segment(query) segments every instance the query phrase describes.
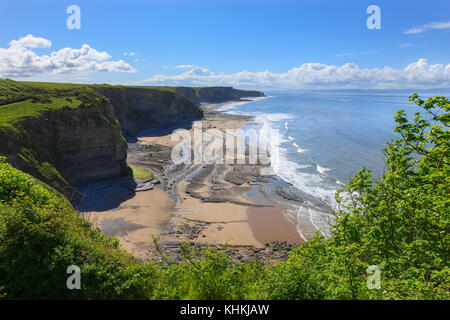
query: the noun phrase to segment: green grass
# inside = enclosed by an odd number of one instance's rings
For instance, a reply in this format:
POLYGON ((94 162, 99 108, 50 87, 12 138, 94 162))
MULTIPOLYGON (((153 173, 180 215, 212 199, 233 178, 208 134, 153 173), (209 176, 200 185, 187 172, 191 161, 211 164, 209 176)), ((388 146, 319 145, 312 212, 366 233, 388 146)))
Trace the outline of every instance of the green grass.
POLYGON ((30 82, 22 81, 18 83, 20 83, 31 87, 38 88, 44 90, 66 90, 89 86, 85 84, 65 83, 45 82, 30 82))
POLYGON ((12 126, 16 123, 26 118, 35 117, 44 112, 52 110, 57 110, 66 107, 73 109, 78 108, 82 102, 74 97, 69 98, 50 98, 43 102, 32 102, 37 100, 29 99, 23 101, 0 106, 0 126, 12 126))
POLYGON ((92 89, 85 85, 57 83, 19 82, 7 79, 0 79, 0 127, 14 127, 15 124, 26 118, 35 117, 46 111, 57 110, 66 107, 73 109, 99 102, 105 98, 95 93, 92 89))
POLYGON ((44 181, 51 185, 54 188, 61 191, 66 189, 71 188, 69 183, 60 173, 54 166, 54 165, 43 159, 42 154, 38 155, 32 146, 21 146, 17 155, 23 160, 33 166, 33 168, 37 171, 35 175, 40 175, 44 181))
POLYGON ((30 299, 106 298, 144 298, 148 285, 140 281, 140 273, 144 271, 149 279, 151 268, 146 273, 133 257, 118 248, 118 239, 103 236, 101 232, 92 228, 73 208, 67 200, 53 189, 12 167, 0 158, 0 296, 11 299, 21 298, 30 299), (82 269, 82 282, 83 290, 68 290, 66 286, 66 269, 73 263, 82 269))
POLYGON ((146 169, 141 167, 131 165, 130 167, 132 176, 133 176, 136 182, 140 182, 152 180, 158 181, 158 180, 154 174, 146 169))

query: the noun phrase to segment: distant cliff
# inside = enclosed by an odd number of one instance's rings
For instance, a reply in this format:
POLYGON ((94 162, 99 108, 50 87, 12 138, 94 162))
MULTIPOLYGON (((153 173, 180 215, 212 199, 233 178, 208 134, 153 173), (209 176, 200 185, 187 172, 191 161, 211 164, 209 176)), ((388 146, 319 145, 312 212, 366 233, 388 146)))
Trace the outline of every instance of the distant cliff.
POLYGON ((207 103, 220 103, 230 101, 239 100, 246 97, 261 97, 265 96, 263 92, 258 91, 246 90, 239 90, 232 87, 197 87, 193 88, 189 87, 176 87, 176 92, 184 96, 193 102, 197 105, 199 105, 204 102, 207 103))
POLYGON ((133 136, 138 132, 147 128, 155 128, 164 127, 178 122, 183 119, 192 118, 198 118, 202 117, 203 113, 193 102, 182 95, 167 91, 154 89, 116 86, 105 86, 103 87, 94 87, 95 91, 109 99, 114 107, 115 114, 119 121, 124 135, 129 136, 133 136))

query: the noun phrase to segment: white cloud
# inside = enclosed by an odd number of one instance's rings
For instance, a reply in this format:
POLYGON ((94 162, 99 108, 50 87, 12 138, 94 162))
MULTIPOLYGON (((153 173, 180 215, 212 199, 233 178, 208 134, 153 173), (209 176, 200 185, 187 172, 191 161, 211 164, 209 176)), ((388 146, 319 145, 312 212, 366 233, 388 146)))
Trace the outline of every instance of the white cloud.
POLYGON ((175 68, 182 69, 193 68, 196 66, 188 64, 186 65, 181 65, 175 66, 175 68))
POLYGON ((44 48, 51 47, 52 44, 51 41, 44 38, 39 37, 35 37, 31 34, 29 34, 24 37, 19 38, 19 40, 13 40, 10 42, 10 46, 13 47, 20 47, 39 48, 44 48))
POLYGON ((136 54, 135 52, 124 52, 123 55, 132 57, 133 56, 137 55, 136 54))
POLYGON ((114 61, 106 61, 112 57, 105 51, 101 52, 94 49, 86 44, 82 45, 80 49, 66 48, 51 52, 49 55, 38 55, 29 48, 46 47, 51 46, 51 42, 47 39, 35 37, 30 34, 25 37, 11 41, 9 48, 0 48, 0 77, 7 77, 20 78, 46 74, 88 73, 91 72, 109 72, 113 71, 122 72, 133 72, 137 71, 127 63, 122 60, 114 61))
POLYGON ((426 59, 419 59, 418 61, 410 64, 405 69, 396 69, 387 66, 382 68, 361 68, 352 62, 340 66, 317 63, 307 63, 283 73, 274 73, 267 70, 258 72, 243 71, 231 74, 221 73, 217 74, 205 68, 194 67, 187 71, 177 75, 156 75, 151 78, 137 82, 141 84, 162 85, 207 86, 214 86, 223 85, 244 88, 277 89, 328 88, 375 88, 450 87, 450 64, 445 66, 441 64, 429 64, 426 59))
POLYGON ((450 29, 450 21, 446 21, 444 22, 433 22, 417 27, 411 28, 405 31, 404 33, 407 34, 416 34, 424 32, 429 30, 436 29, 442 30, 443 29, 450 29))

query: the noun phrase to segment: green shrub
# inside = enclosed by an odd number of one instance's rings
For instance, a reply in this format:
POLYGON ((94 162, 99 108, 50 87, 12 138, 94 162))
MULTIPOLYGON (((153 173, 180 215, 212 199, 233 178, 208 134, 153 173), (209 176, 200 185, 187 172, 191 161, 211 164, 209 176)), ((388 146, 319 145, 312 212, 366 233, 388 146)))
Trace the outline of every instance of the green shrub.
POLYGON ((147 287, 146 281, 138 281, 143 274, 147 274, 152 271, 140 265, 126 253, 118 249, 118 241, 102 235, 100 231, 92 229, 91 225, 84 220, 61 195, 37 182, 31 177, 13 168, 8 163, 0 162, 0 286, 4 286, 8 298, 30 298, 34 299, 47 298, 144 298, 147 287), (81 269, 82 290, 68 290, 66 286, 66 268, 71 265, 78 265, 81 269))
POLYGON ((448 258, 450 253, 450 174, 449 164, 450 134, 448 130, 450 118, 448 98, 436 96, 423 101, 415 93, 409 99, 425 109, 425 115, 416 114, 410 123, 403 110, 397 112, 395 118, 397 124, 394 129, 401 137, 387 143, 383 151, 386 159, 386 170, 380 178, 374 178, 369 170, 363 168, 351 179, 346 188, 335 195, 340 208, 336 213, 335 223, 332 227, 332 238, 325 240, 317 238, 301 246, 292 252, 288 261, 277 266, 272 271, 271 282, 267 283, 271 298, 380 299, 450 299, 450 271, 448 258), (377 265, 381 270, 381 286, 380 290, 367 288, 366 270, 369 265, 377 265))

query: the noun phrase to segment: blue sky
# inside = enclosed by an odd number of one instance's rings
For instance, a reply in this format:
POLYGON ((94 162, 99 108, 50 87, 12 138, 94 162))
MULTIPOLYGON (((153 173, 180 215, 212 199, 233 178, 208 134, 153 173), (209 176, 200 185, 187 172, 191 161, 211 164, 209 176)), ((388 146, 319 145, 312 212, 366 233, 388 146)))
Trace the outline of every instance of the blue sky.
MULTIPOLYGON (((83 82, 103 82, 133 84, 219 84, 228 84, 246 87, 298 88, 305 87, 380 87, 385 77, 391 87, 394 82, 398 87, 419 86, 449 86, 450 79, 450 1, 394 1, 335 0, 285 1, 228 0, 138 1, 91 0, 87 1, 16 1, 0 1, 0 59, 0 76, 20 79, 83 82), (101 67, 92 70, 85 66, 75 68, 43 67, 40 58, 64 48, 80 49, 84 43, 97 52, 107 52, 109 58, 98 62, 101 67), (28 47, 18 54, 8 50, 11 42, 29 34, 51 41, 51 46, 28 47), (69 30, 66 26, 66 8, 73 3, 81 8, 81 30, 69 30), (366 8, 373 3, 381 8, 381 30, 369 30, 366 25, 366 8), (15 61, 1 56, 27 56, 31 50, 36 56, 34 65, 27 65, 31 60, 15 61), (121 61, 125 62, 121 67, 100 65, 104 61, 121 61), (433 72, 433 78, 426 81, 421 79, 424 72, 433 72), (405 68, 414 63, 418 63, 407 72, 405 68), (175 68, 179 65, 192 66, 184 68, 175 68), (288 71, 303 66, 301 70, 288 71), (387 66, 394 71, 383 70, 387 66)), ((75 63, 89 63, 87 59, 75 63)))

